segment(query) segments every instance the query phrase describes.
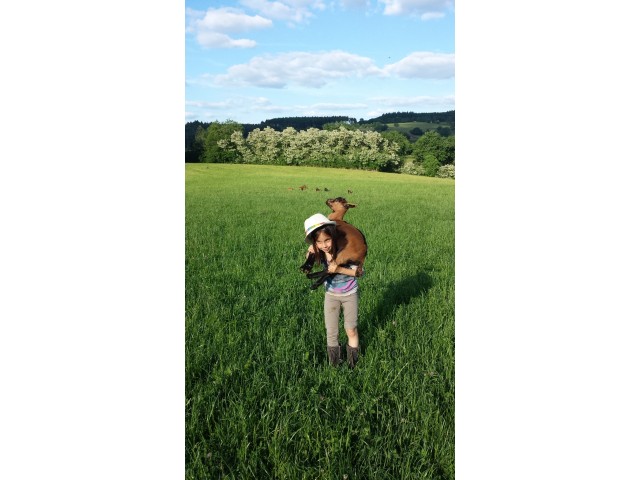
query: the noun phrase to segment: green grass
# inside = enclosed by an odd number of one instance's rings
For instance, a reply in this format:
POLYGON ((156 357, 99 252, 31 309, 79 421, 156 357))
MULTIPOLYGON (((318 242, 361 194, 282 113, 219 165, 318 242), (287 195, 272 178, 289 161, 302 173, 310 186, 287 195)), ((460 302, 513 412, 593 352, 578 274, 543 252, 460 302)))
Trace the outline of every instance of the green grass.
POLYGON ((439 127, 447 127, 451 126, 447 123, 441 123, 419 122, 402 122, 397 124, 393 123, 387 123, 389 130, 394 131, 392 130, 398 131, 402 133, 410 133, 410 131, 417 127, 426 132, 431 130, 434 131, 439 127))
MULTIPOLYGON (((204 164, 187 164, 186 168, 185 389, 186 479, 454 479, 454 180, 348 170, 298 167, 204 164), (330 213, 323 201, 339 195, 359 205, 344 217, 363 231, 370 247, 362 279, 359 324, 362 354, 356 369, 329 367, 326 354, 322 289, 309 291, 310 281, 298 270, 304 259, 303 221, 315 212, 330 213)), ((346 339, 341 325, 341 344, 346 339)))

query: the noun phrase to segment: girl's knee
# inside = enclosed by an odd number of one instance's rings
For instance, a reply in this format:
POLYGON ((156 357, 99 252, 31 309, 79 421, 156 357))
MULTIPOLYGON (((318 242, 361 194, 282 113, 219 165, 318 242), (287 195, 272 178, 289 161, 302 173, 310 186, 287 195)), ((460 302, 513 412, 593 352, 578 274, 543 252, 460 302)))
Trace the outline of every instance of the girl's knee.
POLYGON ((347 328, 345 329, 347 336, 350 337, 357 336, 358 332, 357 331, 357 327, 355 328, 351 328, 353 329, 347 328))

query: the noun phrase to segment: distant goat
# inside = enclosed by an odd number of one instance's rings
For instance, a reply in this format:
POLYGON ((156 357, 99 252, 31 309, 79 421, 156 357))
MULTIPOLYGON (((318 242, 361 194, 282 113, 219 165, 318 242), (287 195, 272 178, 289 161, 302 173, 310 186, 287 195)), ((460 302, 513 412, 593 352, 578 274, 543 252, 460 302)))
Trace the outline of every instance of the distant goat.
MULTIPOLYGON (((363 271, 363 266, 368 249, 365 237, 360 230, 343 220, 346 211, 350 208, 355 208, 356 205, 348 202, 342 197, 337 197, 326 201, 327 206, 331 207, 332 213, 326 218, 336 222, 336 229, 337 233, 336 244, 336 253, 335 261, 338 266, 347 267, 350 265, 357 265, 356 276, 361 276, 363 271)), ((307 274, 307 278, 316 280, 310 287, 313 291, 328 278, 336 273, 329 273, 326 269, 318 272, 310 272, 316 262, 316 254, 310 253, 307 258, 306 262, 300 267, 303 272, 307 274)))

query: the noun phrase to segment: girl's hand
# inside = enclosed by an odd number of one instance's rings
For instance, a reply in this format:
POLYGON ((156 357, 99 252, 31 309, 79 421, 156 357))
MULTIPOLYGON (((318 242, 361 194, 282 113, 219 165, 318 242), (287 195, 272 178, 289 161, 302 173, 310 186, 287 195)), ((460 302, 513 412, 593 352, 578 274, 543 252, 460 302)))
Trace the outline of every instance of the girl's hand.
POLYGON ((333 261, 328 264, 327 271, 330 273, 339 273, 344 275, 356 277, 359 276, 356 269, 341 267, 337 265, 334 261, 333 261))

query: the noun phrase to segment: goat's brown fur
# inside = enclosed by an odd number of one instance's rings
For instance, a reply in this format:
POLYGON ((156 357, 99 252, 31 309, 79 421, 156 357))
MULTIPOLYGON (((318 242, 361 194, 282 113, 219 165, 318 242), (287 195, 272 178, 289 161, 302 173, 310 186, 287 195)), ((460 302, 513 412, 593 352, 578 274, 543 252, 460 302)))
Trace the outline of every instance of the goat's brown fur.
POLYGON ((345 214, 349 208, 355 208, 357 205, 350 203, 342 197, 337 197, 326 201, 327 206, 331 207, 332 213, 328 215, 329 219, 335 221, 337 229, 343 234, 338 242, 337 249, 338 252, 334 261, 339 265, 345 265, 349 264, 358 265, 357 275, 361 276, 363 266, 368 250, 366 241, 360 230, 343 220, 345 214))
POLYGON ((325 203, 333 212, 327 216, 331 220, 343 220, 345 214, 349 208, 354 208, 358 205, 348 202, 344 197, 335 197, 337 198, 327 199, 325 203))

